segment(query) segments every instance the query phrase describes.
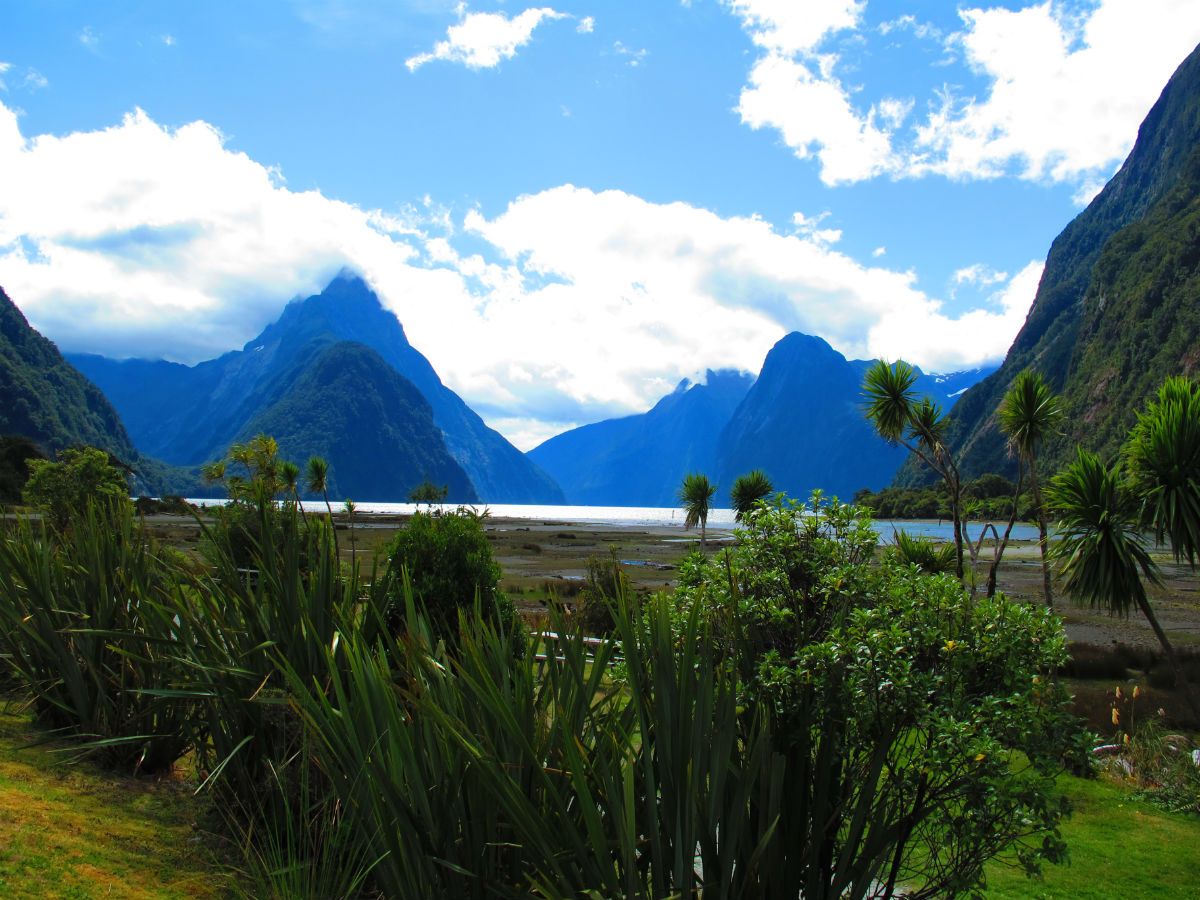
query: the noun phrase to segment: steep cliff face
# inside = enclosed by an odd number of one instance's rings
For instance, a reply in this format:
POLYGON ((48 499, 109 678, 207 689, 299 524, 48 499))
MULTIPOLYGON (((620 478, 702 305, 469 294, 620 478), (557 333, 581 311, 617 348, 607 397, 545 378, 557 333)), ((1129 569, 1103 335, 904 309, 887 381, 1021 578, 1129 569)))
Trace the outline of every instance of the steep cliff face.
POLYGON ((66 361, 55 345, 30 326, 24 316, 0 287, 0 435, 18 435, 31 439, 48 452, 83 444, 104 449, 131 465, 136 460, 137 454, 118 413, 99 389, 66 361))
MULTIPOLYGON (((1014 466, 996 425, 995 412, 1014 375, 1028 366, 1039 370, 1069 402, 1071 431, 1046 449, 1049 465, 1058 464, 1075 442, 1111 452, 1116 436, 1132 418, 1133 411, 1164 376, 1196 365, 1178 345, 1196 343, 1194 308, 1198 296, 1181 286, 1194 274, 1194 240, 1185 230, 1194 224, 1187 211, 1195 196, 1194 159, 1200 140, 1200 48, 1182 63, 1141 125, 1134 148, 1117 174, 1053 242, 1033 305, 1001 368, 963 396, 954 408, 950 443, 960 455, 964 475, 973 476, 990 471, 1010 474, 1014 466)), ((897 477, 898 483, 918 483, 929 476, 909 459, 897 477)))

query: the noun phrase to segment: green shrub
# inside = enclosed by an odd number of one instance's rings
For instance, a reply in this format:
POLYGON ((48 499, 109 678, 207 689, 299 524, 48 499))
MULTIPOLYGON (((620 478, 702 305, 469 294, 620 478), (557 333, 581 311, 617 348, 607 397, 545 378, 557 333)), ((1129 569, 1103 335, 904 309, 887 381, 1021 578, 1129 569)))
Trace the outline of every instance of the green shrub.
POLYGON ((416 603, 424 610, 438 636, 452 640, 457 635, 459 614, 478 605, 489 620, 500 623, 515 634, 520 627, 514 605, 498 587, 502 572, 495 560, 483 526, 485 515, 463 508, 453 511, 417 512, 391 542, 386 551, 392 576, 388 621, 394 629, 402 628, 406 620, 402 592, 402 573, 406 573, 416 603))
POLYGON ((82 515, 91 500, 128 500, 128 486, 124 473, 112 463, 111 457, 104 451, 88 447, 77 449, 68 449, 60 452, 55 462, 44 459, 29 459, 29 476, 23 488, 23 496, 26 504, 39 508, 56 530, 64 530, 73 515, 82 515))

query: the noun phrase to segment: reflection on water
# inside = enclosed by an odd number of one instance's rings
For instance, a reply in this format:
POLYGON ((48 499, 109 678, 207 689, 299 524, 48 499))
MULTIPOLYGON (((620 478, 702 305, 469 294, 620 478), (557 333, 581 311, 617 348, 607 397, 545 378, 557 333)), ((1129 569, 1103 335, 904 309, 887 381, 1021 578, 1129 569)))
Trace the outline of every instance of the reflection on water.
MULTIPOLYGON (((493 517, 597 525, 683 527, 684 513, 680 508, 574 506, 495 504, 479 504, 471 507, 480 511, 488 510, 493 517)), ((874 524, 883 539, 890 542, 894 530, 902 529, 913 535, 947 541, 954 539, 951 521, 922 521, 876 520, 874 524)), ((405 515, 413 513, 417 508, 414 504, 356 501, 356 509, 361 514, 405 515)), ((710 532, 730 532, 735 526, 734 511, 714 508, 709 511, 708 528, 710 532)), ((1012 540, 1037 540, 1037 526, 1017 524, 1012 531, 1012 540)), ((305 510, 323 512, 325 508, 323 501, 304 501, 305 510)), ((970 539, 977 540, 982 526, 973 522, 969 529, 970 539)), ((221 500, 192 499, 188 501, 200 505, 215 505, 225 502, 221 500)), ((997 528, 1002 531, 1004 523, 997 523, 997 528)))

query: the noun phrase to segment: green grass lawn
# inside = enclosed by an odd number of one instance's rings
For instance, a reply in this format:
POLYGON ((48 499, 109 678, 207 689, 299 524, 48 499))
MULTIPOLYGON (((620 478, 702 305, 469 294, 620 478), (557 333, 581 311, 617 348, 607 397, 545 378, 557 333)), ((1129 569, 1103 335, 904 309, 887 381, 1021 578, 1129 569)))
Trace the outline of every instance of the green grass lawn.
MULTIPOLYGON (((0 703, 0 896, 7 898, 210 898, 230 895, 236 884, 212 851, 213 838, 194 825, 201 805, 179 778, 157 781, 117 777, 86 764, 70 765, 48 747, 26 747, 33 737, 28 717, 0 703)), ((1042 881, 1030 881, 1018 868, 998 862, 989 866, 987 898, 1046 898, 1078 900, 1200 898, 1200 816, 1169 813, 1132 795, 1127 789, 1104 782, 1065 777, 1060 782, 1076 808, 1063 830, 1071 851, 1070 865, 1047 867, 1042 881)))
POLYGON ((1030 880, 1016 867, 996 861, 987 868, 988 888, 984 895, 991 900, 1014 898, 1045 900, 1132 900, 1200 897, 1200 816, 1171 813, 1133 795, 1128 789, 1098 780, 1063 777, 1060 783, 1074 805, 1074 816, 1061 829, 1070 851, 1070 864, 1045 867, 1042 880, 1030 880))
POLYGON ((210 849, 213 838, 193 826, 199 807, 188 786, 175 779, 156 781, 113 776, 87 764, 65 765, 63 755, 43 746, 25 746, 34 738, 27 715, 18 714, 0 699, 0 896, 9 898, 204 898, 228 896, 233 881, 222 871, 210 849))

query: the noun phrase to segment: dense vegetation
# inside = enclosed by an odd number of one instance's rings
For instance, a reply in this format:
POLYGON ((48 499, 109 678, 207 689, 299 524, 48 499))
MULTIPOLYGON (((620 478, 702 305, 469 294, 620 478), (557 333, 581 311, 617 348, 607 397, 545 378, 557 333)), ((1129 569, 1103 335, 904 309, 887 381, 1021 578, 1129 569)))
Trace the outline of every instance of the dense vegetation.
MULTIPOLYGON (((882 519, 947 519, 951 518, 949 493, 944 483, 920 487, 889 487, 876 492, 865 489, 854 494, 854 502, 871 510, 874 517, 882 519)), ((1003 476, 990 473, 964 483, 964 495, 973 503, 974 519, 1003 522, 1011 514, 1015 484, 1003 476)), ((1031 496, 1022 493, 1018 501, 1018 521, 1032 521, 1034 514, 1031 496)))
POLYGON ((236 449, 237 493, 260 517, 248 567, 236 558, 225 526, 210 531, 206 565, 166 551, 145 538, 127 503, 91 504, 61 529, 23 520, 1 542, 2 664, 32 698, 41 720, 118 769, 161 770, 192 749, 246 855, 256 895, 348 896, 368 889, 399 897, 547 895, 664 896, 693 892, 833 898, 879 886, 930 897, 977 885, 987 859, 1008 846, 1031 868, 1062 856, 1052 776, 1082 747, 1066 713, 1067 696, 1045 674, 1065 661, 1062 627, 1050 613, 995 599, 972 602, 956 581, 878 557, 868 519, 841 504, 758 506, 728 560, 690 562, 676 594, 640 601, 618 594, 610 607, 617 641, 595 647, 566 619, 552 620, 559 639, 534 661, 514 653, 510 621, 487 614, 482 598, 496 572, 470 518, 426 515, 394 549, 394 563, 369 574, 341 566, 325 520, 270 501, 293 476, 263 442, 236 449), (451 567, 426 583, 402 564, 451 567), (452 632, 446 615, 426 610, 434 601, 459 607, 452 632), (464 574, 475 590, 440 588, 464 574))

